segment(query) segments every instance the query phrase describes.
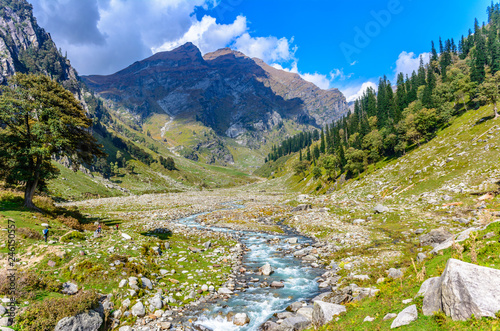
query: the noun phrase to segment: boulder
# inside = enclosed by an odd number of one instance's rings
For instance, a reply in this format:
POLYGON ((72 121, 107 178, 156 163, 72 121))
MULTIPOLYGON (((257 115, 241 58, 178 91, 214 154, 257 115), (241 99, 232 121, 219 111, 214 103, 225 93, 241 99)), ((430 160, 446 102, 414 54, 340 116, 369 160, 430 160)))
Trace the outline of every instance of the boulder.
POLYGON ((103 318, 99 312, 93 310, 89 310, 88 312, 77 314, 79 315, 64 318, 59 321, 58 322, 54 330, 55 331, 93 331, 98 330, 101 326, 103 322, 103 318))
POLYGON ((261 267, 260 266, 259 270, 264 276, 268 276, 273 273, 273 270, 270 264, 268 262, 261 267))
POLYGON ((120 288, 124 287, 127 283, 128 281, 126 279, 122 279, 119 283, 118 287, 120 288))
POLYGON ((289 317, 284 320, 281 324, 279 330, 283 329, 286 330, 299 331, 307 329, 311 324, 311 320, 306 317, 302 315, 297 315, 295 316, 289 317))
POLYGON ((374 213, 377 214, 381 214, 387 212, 391 211, 390 210, 389 208, 380 204, 379 204, 374 207, 374 213))
POLYGON ((238 326, 242 326, 249 323, 250 322, 250 318, 248 317, 246 313, 237 313, 239 314, 235 314, 233 318, 233 324, 237 325, 238 326))
POLYGON ((286 310, 291 312, 295 312, 299 309, 303 307, 303 302, 295 302, 293 303, 286 308, 286 310))
POLYGON ((427 257, 428 256, 424 253, 418 253, 417 256, 417 262, 419 262, 419 263, 424 261, 427 257))
POLYGON ((495 315, 500 309, 500 270, 489 268, 468 263, 454 259, 449 259, 445 269, 439 280, 435 281, 426 292, 424 298, 423 309, 424 315, 430 315, 435 311, 443 310, 445 314, 455 320, 468 320, 473 314, 476 318, 485 317, 495 317, 495 315))
POLYGON ((339 315, 344 312, 346 312, 346 308, 344 306, 325 302, 321 301, 315 301, 314 304, 312 318, 313 316, 313 323, 315 327, 319 327, 331 321, 335 315, 339 315))
POLYGON ((10 318, 8 317, 2 317, 4 318, 0 318, 0 327, 5 327, 10 325, 10 318))
POLYGON ((375 318, 370 316, 366 316, 364 320, 362 321, 365 322, 372 322, 376 319, 375 318))
POLYGON ((119 331, 132 331, 132 328, 129 326, 123 326, 119 328, 119 331))
POLYGON ((218 294, 222 294, 226 295, 233 294, 233 292, 227 288, 225 287, 221 287, 220 289, 219 287, 218 294))
POLYGON ((304 211, 307 210, 312 209, 312 206, 309 204, 299 204, 298 206, 292 209, 292 212, 300 211, 304 211))
POLYGON ((61 290, 63 294, 72 295, 76 294, 78 291, 78 286, 75 284, 70 282, 66 282, 62 284, 62 290, 61 290))
POLYGON ((0 316, 4 315, 7 311, 5 307, 1 305, 0 306, 0 316))
POLYGON ((125 233, 121 233, 121 235, 124 239, 129 240, 133 239, 132 238, 131 236, 125 233))
POLYGON ((270 287, 275 288, 283 288, 285 285, 281 282, 277 281, 273 281, 270 286, 270 287))
POLYGON ((157 309, 161 309, 163 306, 163 304, 161 296, 158 294, 156 295, 148 300, 148 301, 153 307, 157 309))
POLYGON ((440 279, 440 277, 433 277, 424 281, 421 286, 418 293, 417 293, 416 297, 423 296, 425 296, 426 292, 432 287, 434 283, 440 279))
POLYGON ((397 314, 393 313, 389 313, 387 314, 383 317, 383 321, 384 321, 396 318, 397 316, 397 314))
POLYGON ((299 309, 298 309, 296 313, 305 317, 310 321, 312 321, 312 317, 313 309, 311 306, 306 306, 308 307, 303 307, 299 309))
POLYGON ((418 314, 417 310, 416 305, 413 305, 406 308, 397 315, 396 319, 392 322, 391 326, 391 330, 392 328, 396 328, 400 326, 407 325, 414 321, 418 318, 418 314))
POLYGON ((138 301, 131 309, 132 315, 140 317, 143 317, 145 314, 145 308, 142 302, 138 301))
POLYGON ((403 277, 403 273, 400 269, 390 268, 387 273, 388 273, 388 277, 394 279, 398 279, 403 277))
POLYGON ((143 277, 141 279, 142 283, 142 287, 144 288, 146 287, 151 290, 153 289, 153 285, 151 281, 147 278, 143 277))
POLYGON ((442 227, 439 227, 441 228, 431 230, 430 232, 419 237, 421 246, 426 246, 431 245, 429 246, 435 247, 440 244, 446 241, 452 237, 452 234, 442 227))
POLYGON ((294 237, 290 238, 288 238, 287 242, 290 244, 297 244, 298 240, 298 238, 294 237))
POLYGON ((353 224, 357 225, 355 224, 361 224, 365 222, 365 220, 363 219, 355 219, 353 222, 353 224))

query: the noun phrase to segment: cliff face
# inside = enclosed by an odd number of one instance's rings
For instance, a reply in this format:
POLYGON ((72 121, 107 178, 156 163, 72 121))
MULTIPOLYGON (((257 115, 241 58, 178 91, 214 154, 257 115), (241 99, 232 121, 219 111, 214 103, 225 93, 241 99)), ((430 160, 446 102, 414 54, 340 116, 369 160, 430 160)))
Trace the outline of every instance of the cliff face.
POLYGON ((82 77, 88 85, 102 96, 122 104, 132 112, 145 117, 154 112, 165 112, 171 116, 190 115, 213 129, 220 135, 236 138, 250 131, 263 131, 272 129, 284 119, 290 119, 301 124, 322 125, 342 115, 346 109, 345 99, 338 90, 321 90, 313 84, 305 81, 297 75, 272 68, 259 59, 252 59, 239 52, 233 51, 227 48, 202 56, 199 50, 190 42, 172 51, 159 53, 136 63, 112 75, 82 77))
POLYGON ((0 84, 4 84, 7 78, 17 72, 43 73, 51 76, 64 84, 69 89, 73 92, 78 92, 76 71, 71 66, 68 60, 60 54, 51 38, 49 34, 39 27, 32 13, 32 6, 24 0, 0 0, 0 84))

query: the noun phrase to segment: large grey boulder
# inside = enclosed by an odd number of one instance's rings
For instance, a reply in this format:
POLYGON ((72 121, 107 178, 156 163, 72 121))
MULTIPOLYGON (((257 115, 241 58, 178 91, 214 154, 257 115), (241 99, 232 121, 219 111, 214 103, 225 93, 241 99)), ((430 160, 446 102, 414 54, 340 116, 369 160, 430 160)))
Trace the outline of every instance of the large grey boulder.
POLYGON ((280 325, 280 329, 295 331, 299 331, 307 329, 311 324, 311 320, 300 314, 295 316, 286 318, 280 325))
POLYGON ((66 282, 62 284, 62 289, 61 291, 63 294, 72 295, 76 294, 78 291, 78 286, 75 284, 70 282, 66 282))
POLYGON ((140 317, 143 317, 145 314, 145 308, 142 302, 138 301, 131 309, 132 315, 140 317))
POLYGON ((234 315, 233 320, 233 324, 237 325, 238 326, 242 326, 249 323, 250 322, 250 318, 248 317, 246 313, 238 313, 234 315))
POLYGON ((260 266, 259 270, 264 276, 268 276, 273 273, 273 270, 270 264, 268 262, 261 267, 260 266))
POLYGON ((452 234, 442 227, 439 227, 441 228, 431 230, 430 232, 419 237, 421 246, 426 246, 431 245, 429 246, 435 247, 440 244, 446 241, 452 237, 452 234))
POLYGON ((400 326, 407 325, 414 321, 418 318, 418 314, 417 310, 416 305, 413 305, 406 308, 398 314, 396 318, 391 325, 391 329, 396 328, 400 326))
POLYGON ((454 259, 449 259, 445 269, 439 280, 434 283, 425 293, 423 305, 423 311, 425 315, 431 315, 436 311, 442 310, 448 316, 455 320, 468 320, 473 314, 476 318, 483 317, 495 317, 495 315, 500 309, 500 270, 489 268, 468 263, 454 259))
POLYGON ((163 306, 163 302, 161 297, 160 294, 158 294, 156 295, 148 300, 148 301, 153 307, 157 309, 161 309, 163 306))
POLYGON ((400 269, 391 268, 386 272, 388 273, 388 277, 394 279, 398 279, 403 277, 403 271, 400 269))
POLYGON ((424 281, 421 286, 418 293, 417 293, 416 297, 422 296, 426 296, 425 295, 430 288, 434 285, 435 285, 434 283, 439 281, 440 279, 440 277, 433 277, 424 281))
POLYGON ((153 289, 153 285, 151 281, 147 278, 143 277, 141 278, 142 284, 143 289, 145 287, 146 287, 151 290, 153 289))
POLYGON ((314 327, 319 327, 331 321, 335 315, 339 315, 344 312, 346 312, 346 308, 344 306, 330 303, 321 301, 314 301, 313 312, 312 316, 313 320, 314 327))
POLYGON ((379 214, 379 213, 381 214, 387 212, 391 211, 390 210, 389 208, 380 204, 377 204, 374 208, 374 212, 375 214, 379 214))
POLYGON ((78 314, 78 315, 70 317, 66 317, 60 320, 55 327, 54 331, 95 331, 99 329, 103 323, 103 319, 100 313, 94 310, 90 310, 87 312, 78 314))

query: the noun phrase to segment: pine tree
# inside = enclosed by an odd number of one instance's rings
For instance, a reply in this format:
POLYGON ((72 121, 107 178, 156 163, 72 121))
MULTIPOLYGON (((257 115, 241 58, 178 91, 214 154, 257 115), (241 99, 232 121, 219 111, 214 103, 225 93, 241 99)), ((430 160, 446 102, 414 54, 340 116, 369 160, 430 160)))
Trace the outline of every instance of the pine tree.
POLYGON ((322 128, 321 132, 320 145, 320 152, 323 154, 325 154, 326 150, 325 139, 324 131, 322 128))
POLYGON ((476 48, 473 55, 473 64, 471 70, 471 79, 473 82, 482 83, 484 80, 486 72, 485 71, 485 66, 487 63, 486 51, 486 47, 484 37, 478 30, 478 35, 475 35, 476 43, 476 48))

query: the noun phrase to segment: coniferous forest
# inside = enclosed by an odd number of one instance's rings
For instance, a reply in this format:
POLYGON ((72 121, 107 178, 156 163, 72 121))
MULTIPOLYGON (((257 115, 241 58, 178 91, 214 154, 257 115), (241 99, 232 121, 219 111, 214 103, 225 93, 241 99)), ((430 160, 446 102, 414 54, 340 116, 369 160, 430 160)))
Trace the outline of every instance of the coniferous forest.
POLYGON ((500 41, 499 37, 500 25, 500 4, 492 4, 487 8, 488 16, 487 24, 480 25, 476 18, 473 30, 469 29, 468 35, 462 36, 458 42, 453 39, 439 40, 437 45, 431 40, 430 59, 428 64, 420 57, 420 67, 408 77, 399 72, 395 85, 385 76, 380 78, 377 89, 368 88, 360 98, 356 100, 348 113, 341 119, 321 129, 321 136, 316 131, 312 133, 301 133, 285 140, 278 146, 274 146, 266 161, 272 162, 283 156, 296 152, 300 153, 300 164, 296 164, 296 173, 300 174, 307 169, 318 172, 317 166, 324 168, 328 174, 336 173, 334 177, 344 173, 349 177, 358 175, 383 158, 399 157, 411 149, 427 142, 434 137, 437 131, 447 126, 458 116, 465 112, 490 103, 494 104, 493 117, 498 116, 496 104, 500 96, 500 41))

